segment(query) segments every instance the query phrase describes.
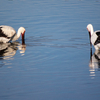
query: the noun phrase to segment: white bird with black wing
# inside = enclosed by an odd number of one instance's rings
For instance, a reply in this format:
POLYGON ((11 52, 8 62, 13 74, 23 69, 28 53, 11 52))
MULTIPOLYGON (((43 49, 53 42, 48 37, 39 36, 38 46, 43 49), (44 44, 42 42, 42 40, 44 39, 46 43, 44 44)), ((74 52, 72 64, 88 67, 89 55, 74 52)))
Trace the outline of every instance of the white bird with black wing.
POLYGON ((16 41, 20 36, 21 34, 22 36, 22 40, 24 40, 25 29, 26 28, 22 27, 19 28, 17 34, 15 30, 15 29, 10 26, 2 25, 0 27, 0 42, 5 43, 9 42, 10 41, 16 41))
POLYGON ((90 46, 91 44, 96 48, 94 49, 99 50, 100 48, 100 30, 94 32, 92 24, 88 24, 87 27, 87 29, 89 33, 90 41, 90 46))

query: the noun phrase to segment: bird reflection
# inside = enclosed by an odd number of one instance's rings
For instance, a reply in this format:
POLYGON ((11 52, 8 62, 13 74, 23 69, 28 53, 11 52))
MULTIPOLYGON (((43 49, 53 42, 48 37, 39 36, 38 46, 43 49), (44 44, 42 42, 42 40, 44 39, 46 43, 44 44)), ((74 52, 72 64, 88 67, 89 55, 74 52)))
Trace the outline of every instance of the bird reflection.
POLYGON ((0 43, 0 59, 9 59, 13 57, 16 53, 17 50, 19 49, 19 50, 22 56, 23 55, 24 55, 26 48, 26 47, 25 43, 20 44, 19 42, 14 42, 12 43, 0 43))
POLYGON ((98 50, 95 51, 93 55, 92 54, 92 50, 91 48, 90 57, 90 64, 89 65, 91 69, 99 69, 100 67, 100 51, 98 50))
POLYGON ((92 76, 92 79, 95 75, 95 71, 97 70, 100 70, 100 50, 96 50, 93 55, 92 53, 92 49, 90 49, 90 61, 89 65, 90 69, 90 76, 92 76))

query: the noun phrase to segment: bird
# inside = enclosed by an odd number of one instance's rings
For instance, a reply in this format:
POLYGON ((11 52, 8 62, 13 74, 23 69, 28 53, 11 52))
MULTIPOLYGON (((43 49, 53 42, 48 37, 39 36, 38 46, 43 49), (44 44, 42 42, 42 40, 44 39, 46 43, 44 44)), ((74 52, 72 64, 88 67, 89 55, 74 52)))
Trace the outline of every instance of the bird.
POLYGON ((92 46, 93 45, 96 50, 99 50, 100 48, 100 30, 98 30, 94 32, 94 30, 92 24, 88 24, 87 27, 87 29, 89 33, 90 41, 90 45, 92 46))
POLYGON ((0 43, 7 43, 11 41, 15 41, 18 40, 19 36, 20 38, 20 34, 22 36, 22 40, 24 40, 24 36, 25 32, 26 31, 24 27, 20 27, 17 32, 17 34, 14 28, 10 26, 5 25, 1 25, 0 28, 0 43))

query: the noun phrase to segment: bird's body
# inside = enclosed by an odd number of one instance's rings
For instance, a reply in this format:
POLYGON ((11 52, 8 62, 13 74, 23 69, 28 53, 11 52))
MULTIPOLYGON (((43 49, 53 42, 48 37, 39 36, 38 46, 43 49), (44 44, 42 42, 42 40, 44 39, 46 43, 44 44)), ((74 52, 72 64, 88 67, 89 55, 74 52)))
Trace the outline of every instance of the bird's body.
POLYGON ((91 24, 88 24, 87 27, 88 33, 89 31, 90 41, 90 45, 92 42, 93 47, 94 46, 96 50, 99 50, 100 48, 100 30, 94 32, 93 27, 91 24))
POLYGON ((15 29, 10 26, 2 25, 0 27, 0 42, 5 43, 9 42, 10 41, 16 41, 20 36, 21 34, 22 36, 23 40, 24 38, 25 29, 26 28, 22 27, 19 28, 17 34, 15 30, 15 29))

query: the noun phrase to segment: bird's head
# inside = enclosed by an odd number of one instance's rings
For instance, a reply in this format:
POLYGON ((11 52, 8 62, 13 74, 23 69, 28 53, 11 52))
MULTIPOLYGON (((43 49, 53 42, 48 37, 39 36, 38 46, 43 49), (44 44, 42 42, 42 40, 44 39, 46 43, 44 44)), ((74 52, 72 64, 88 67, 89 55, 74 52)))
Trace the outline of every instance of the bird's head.
POLYGON ((88 33, 89 31, 89 33, 90 38, 93 33, 93 28, 92 24, 88 24, 87 27, 88 33))
POLYGON ((90 44, 92 48, 91 37, 93 33, 93 28, 92 24, 88 24, 87 27, 87 29, 89 33, 90 43, 90 44))
POLYGON ((22 40, 24 40, 24 36, 25 32, 26 31, 24 27, 20 27, 19 30, 21 34, 22 38, 22 40))

